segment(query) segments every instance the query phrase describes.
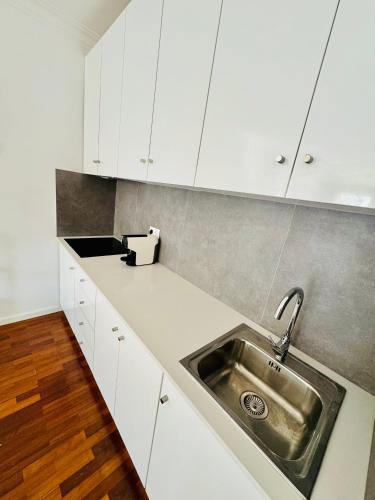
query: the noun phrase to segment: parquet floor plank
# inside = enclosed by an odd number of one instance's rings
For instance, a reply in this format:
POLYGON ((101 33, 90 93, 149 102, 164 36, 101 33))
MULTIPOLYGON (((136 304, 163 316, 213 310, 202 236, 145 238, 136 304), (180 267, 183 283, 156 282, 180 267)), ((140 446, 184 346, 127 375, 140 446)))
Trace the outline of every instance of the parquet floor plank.
POLYGON ((146 494, 88 366, 63 313, 49 315, 0 327, 0 498, 14 500, 69 499, 110 500, 120 498, 130 500, 147 500, 146 494))

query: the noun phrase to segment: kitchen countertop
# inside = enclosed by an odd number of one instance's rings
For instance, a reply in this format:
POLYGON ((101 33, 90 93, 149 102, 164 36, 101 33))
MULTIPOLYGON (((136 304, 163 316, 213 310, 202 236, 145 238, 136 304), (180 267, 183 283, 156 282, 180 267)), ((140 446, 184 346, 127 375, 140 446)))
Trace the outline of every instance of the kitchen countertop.
MULTIPOLYGON (((250 473, 271 499, 290 500, 305 498, 299 492, 241 429, 187 371, 178 361, 199 348, 221 336, 240 324, 245 323, 262 334, 268 336, 268 331, 235 311, 160 264, 141 267, 130 267, 121 262, 119 256, 110 256, 81 259, 66 243, 63 238, 59 238, 60 242, 75 259, 158 361, 200 415, 211 427, 235 457, 250 473)), ((289 351, 345 387, 347 392, 330 439, 312 495, 312 500, 363 500, 365 496, 367 473, 370 456, 375 414, 375 397, 366 392, 292 346, 289 351)))

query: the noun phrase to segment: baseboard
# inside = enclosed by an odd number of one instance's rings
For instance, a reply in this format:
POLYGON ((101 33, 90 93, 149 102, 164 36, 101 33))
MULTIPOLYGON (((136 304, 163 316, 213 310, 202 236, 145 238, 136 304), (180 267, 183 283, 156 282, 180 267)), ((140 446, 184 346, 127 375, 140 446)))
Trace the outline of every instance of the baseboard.
POLYGON ((39 309, 29 312, 23 313, 16 315, 4 317, 0 318, 0 326, 9 324, 29 319, 61 311, 61 307, 59 306, 46 307, 48 308, 39 309))

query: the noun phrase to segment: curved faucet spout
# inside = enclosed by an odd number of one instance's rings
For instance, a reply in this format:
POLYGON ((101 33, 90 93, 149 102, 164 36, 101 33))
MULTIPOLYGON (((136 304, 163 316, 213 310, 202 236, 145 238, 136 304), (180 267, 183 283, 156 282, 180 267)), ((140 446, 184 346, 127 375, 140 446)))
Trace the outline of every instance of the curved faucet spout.
POLYGON ((275 356, 278 361, 282 362, 288 351, 292 334, 302 306, 304 298, 304 292, 302 288, 298 287, 294 287, 285 294, 275 312, 275 319, 280 320, 287 306, 295 295, 297 298, 296 303, 293 310, 289 324, 285 332, 279 341, 276 344, 270 336, 270 339, 275 356))

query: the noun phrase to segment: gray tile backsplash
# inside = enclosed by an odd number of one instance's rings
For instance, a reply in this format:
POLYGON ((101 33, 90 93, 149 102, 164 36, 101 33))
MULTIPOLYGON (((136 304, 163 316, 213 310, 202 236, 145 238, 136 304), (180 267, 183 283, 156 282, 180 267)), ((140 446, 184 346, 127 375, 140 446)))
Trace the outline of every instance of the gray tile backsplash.
POLYGON ((89 236, 113 234, 116 190, 116 180, 110 179, 105 179, 95 176, 61 170, 56 170, 56 200, 57 236, 80 236, 89 235, 89 236))
POLYGON ((297 207, 267 305, 262 324, 276 332, 280 332, 284 325, 273 319, 272 314, 286 288, 299 284, 305 291, 306 299, 298 329, 294 336, 294 344, 303 351, 339 372, 363 387, 375 393, 375 382, 373 368, 375 354, 375 216, 352 214, 313 208, 297 207))
POLYGON ((245 198, 119 180, 117 184, 115 219, 115 234, 144 231, 152 224, 160 229, 162 238, 160 261, 171 269, 248 317, 278 334, 286 324, 272 319, 275 307, 288 288, 298 285, 305 289, 305 302, 293 341, 300 349, 375 395, 375 378, 372 371, 375 357, 375 217, 245 198))

